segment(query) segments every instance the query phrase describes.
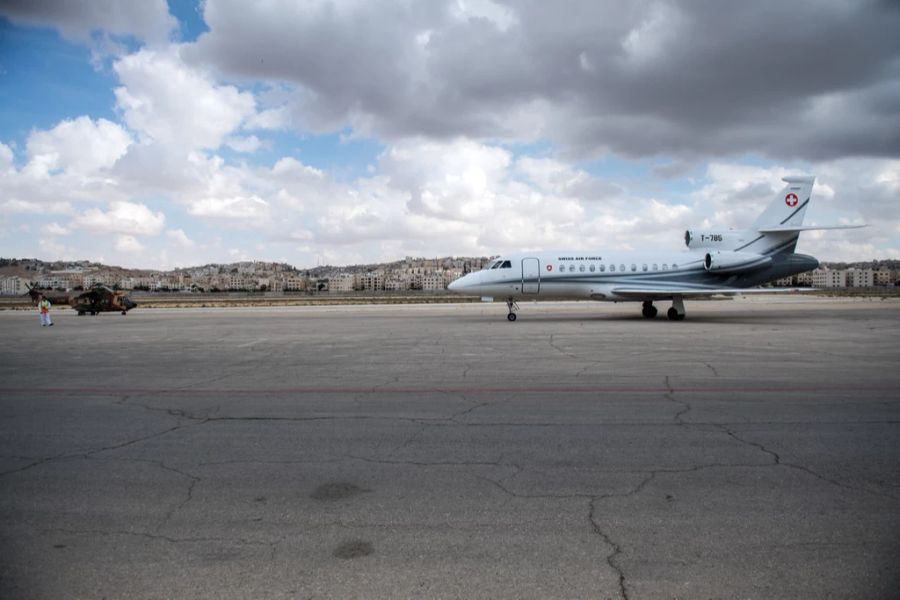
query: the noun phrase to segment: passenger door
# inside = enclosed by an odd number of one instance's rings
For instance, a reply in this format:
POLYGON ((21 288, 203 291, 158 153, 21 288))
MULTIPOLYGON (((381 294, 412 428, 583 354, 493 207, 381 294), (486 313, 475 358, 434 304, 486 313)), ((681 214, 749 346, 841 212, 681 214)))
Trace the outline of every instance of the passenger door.
POLYGON ((523 294, 538 294, 540 290, 540 262, 538 258, 524 258, 522 261, 522 284, 521 289, 523 294))

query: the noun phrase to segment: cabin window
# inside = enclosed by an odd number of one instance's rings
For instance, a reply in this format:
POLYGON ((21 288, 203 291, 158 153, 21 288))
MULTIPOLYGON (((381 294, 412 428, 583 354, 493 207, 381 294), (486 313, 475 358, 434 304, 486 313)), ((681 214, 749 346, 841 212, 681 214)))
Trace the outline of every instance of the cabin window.
POLYGON ((615 272, 616 270, 616 268, 614 264, 611 264, 610 267, 610 272, 615 272))
POLYGON ((625 272, 626 270, 626 268, 624 264, 620 264, 619 266, 619 270, 622 272, 625 272))
POLYGON ((662 266, 662 270, 667 271, 668 269, 668 264, 664 263, 662 266))
POLYGON ((590 272, 595 272, 595 265, 593 264, 592 263, 589 267, 590 272))
POLYGON ((503 261, 502 265, 499 267, 502 269, 507 269, 511 268, 511 261, 507 260, 505 261, 503 261))
POLYGON ((605 265, 601 263, 599 267, 600 272, 605 272, 605 265))
POLYGON ((560 264, 560 265, 557 266, 557 271, 560 272, 564 272, 565 270, 565 265, 560 264))
POLYGON ((631 271, 634 272, 638 269, 637 268, 636 264, 631 264, 631 271))
POLYGON ((648 271, 648 266, 647 264, 643 264, 642 267, 642 271, 644 271, 644 272, 648 271))
POLYGON ((658 267, 656 263, 655 262, 652 266, 652 270, 655 271, 659 270, 658 269, 658 267))
POLYGON ((678 265, 674 263, 672 265, 672 269, 675 270, 679 269, 678 268, 678 265))
POLYGON ((574 272, 575 270, 575 266, 576 265, 572 264, 570 265, 569 266, 569 272, 574 272))
POLYGON ((585 270, 585 265, 583 264, 582 263, 579 267, 579 271, 582 272, 586 271, 585 270))

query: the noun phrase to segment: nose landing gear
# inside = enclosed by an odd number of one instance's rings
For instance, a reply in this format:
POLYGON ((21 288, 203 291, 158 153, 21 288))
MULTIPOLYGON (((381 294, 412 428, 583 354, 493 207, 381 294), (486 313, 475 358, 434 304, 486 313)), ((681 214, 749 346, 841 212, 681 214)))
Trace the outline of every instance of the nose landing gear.
POLYGON ((507 318, 510 322, 514 322, 517 317, 515 311, 518 310, 518 306, 512 297, 509 297, 506 302, 508 309, 508 313, 507 318))

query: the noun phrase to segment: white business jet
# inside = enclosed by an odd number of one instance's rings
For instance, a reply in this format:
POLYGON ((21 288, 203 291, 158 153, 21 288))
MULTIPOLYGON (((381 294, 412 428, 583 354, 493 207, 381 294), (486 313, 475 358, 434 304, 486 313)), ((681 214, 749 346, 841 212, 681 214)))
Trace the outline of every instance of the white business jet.
POLYGON ((813 176, 791 176, 783 179, 787 184, 748 230, 688 231, 684 234, 687 250, 676 253, 609 251, 551 251, 502 256, 491 261, 480 271, 465 275, 449 284, 449 289, 460 294, 480 295, 484 301, 493 301, 494 297, 504 298, 508 307, 508 321, 516 321, 517 299, 589 299, 603 301, 642 301, 644 318, 654 318, 657 314, 656 301, 672 301, 667 313, 669 319, 679 321, 685 318, 684 298, 799 290, 795 289, 760 289, 755 286, 814 269, 820 264, 814 257, 794 253, 800 231, 827 229, 849 229, 863 226, 803 226, 802 222, 809 203, 814 180, 813 176))

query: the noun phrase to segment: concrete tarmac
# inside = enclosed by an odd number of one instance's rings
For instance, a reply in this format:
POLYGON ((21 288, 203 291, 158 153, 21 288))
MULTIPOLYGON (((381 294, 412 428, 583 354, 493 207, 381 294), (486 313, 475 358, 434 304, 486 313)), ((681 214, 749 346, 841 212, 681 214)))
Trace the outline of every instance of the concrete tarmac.
POLYGON ((517 323, 507 323, 503 304, 157 310, 79 317, 67 309, 53 310, 54 328, 41 328, 36 312, 0 312, 0 598, 122 598, 898 598, 900 587, 900 301, 776 298, 688 303, 686 322, 641 319, 638 304, 563 303, 522 305, 517 323))

